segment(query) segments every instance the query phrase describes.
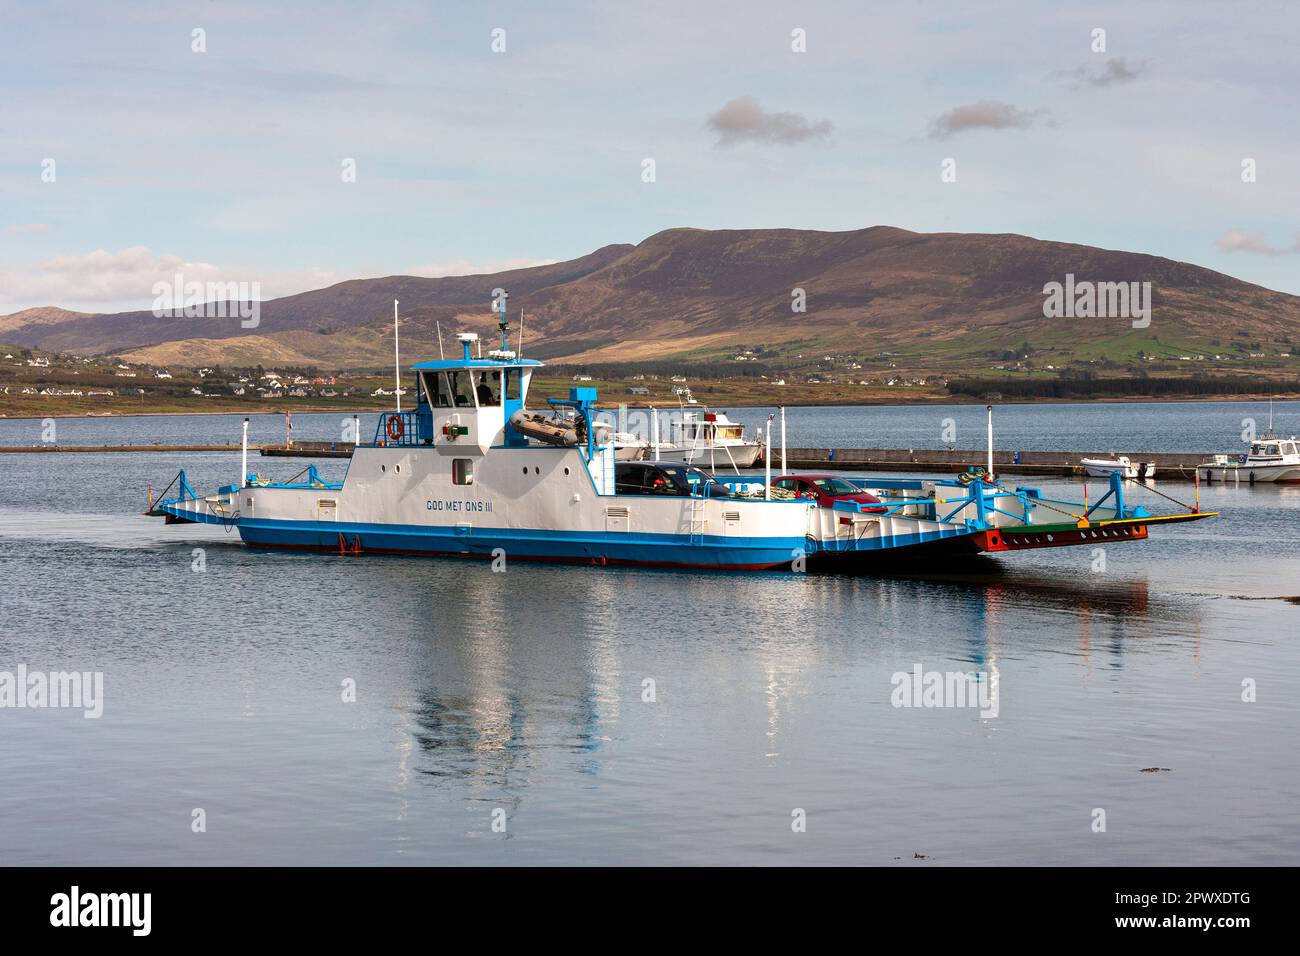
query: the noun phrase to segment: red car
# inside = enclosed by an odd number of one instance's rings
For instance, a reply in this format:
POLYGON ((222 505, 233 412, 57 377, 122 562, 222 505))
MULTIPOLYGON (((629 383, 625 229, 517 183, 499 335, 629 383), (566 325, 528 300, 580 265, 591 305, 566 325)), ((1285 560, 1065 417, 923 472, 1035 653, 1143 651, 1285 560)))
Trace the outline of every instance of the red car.
MULTIPOLYGON (((835 501, 852 501, 863 505, 880 504, 880 499, 862 490, 857 486, 838 476, 826 474, 800 474, 779 477, 772 482, 773 487, 791 491, 801 498, 815 499, 821 507, 832 507, 835 501)), ((882 506, 862 509, 871 513, 883 513, 888 509, 882 506)))

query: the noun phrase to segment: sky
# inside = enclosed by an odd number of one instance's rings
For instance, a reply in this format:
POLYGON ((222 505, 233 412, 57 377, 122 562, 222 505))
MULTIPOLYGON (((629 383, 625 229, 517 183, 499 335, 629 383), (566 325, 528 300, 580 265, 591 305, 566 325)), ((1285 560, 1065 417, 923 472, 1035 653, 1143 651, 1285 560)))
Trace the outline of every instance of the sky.
POLYGON ((92 312, 149 308, 155 281, 255 281, 263 300, 365 276, 467 274, 568 259, 675 227, 847 230, 885 224, 918 231, 1005 232, 1167 256, 1300 295, 1300 5, 1277 2, 869 2, 437 3, 235 2, 231 0, 31 4, 0 0, 0 314, 48 304, 92 312))

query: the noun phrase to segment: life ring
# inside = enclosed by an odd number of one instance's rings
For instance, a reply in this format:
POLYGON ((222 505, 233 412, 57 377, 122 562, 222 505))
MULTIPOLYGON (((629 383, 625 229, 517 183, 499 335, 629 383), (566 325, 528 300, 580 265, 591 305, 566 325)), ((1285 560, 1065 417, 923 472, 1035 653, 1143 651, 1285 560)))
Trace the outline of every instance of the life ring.
POLYGON ((386 426, 386 432, 390 440, 396 442, 400 440, 404 431, 403 423, 400 417, 396 414, 389 416, 386 426))

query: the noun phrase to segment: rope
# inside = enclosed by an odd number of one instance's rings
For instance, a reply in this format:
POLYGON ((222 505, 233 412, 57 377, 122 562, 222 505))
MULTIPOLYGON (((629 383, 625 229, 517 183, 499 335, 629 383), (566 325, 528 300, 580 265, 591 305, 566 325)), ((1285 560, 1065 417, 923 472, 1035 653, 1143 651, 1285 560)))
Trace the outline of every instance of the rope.
POLYGON ((166 498, 167 493, 177 481, 179 477, 179 472, 173 478, 162 492, 158 494, 154 500, 155 505, 166 498))
POLYGON ((1196 511, 1194 506, 1181 501, 1154 488, 1143 484, 1137 479, 1126 476, 1122 476, 1124 480, 1132 482, 1142 488, 1167 499, 1190 511, 1196 511))
POLYGON ((1051 504, 1041 499, 1031 499, 1032 503, 1034 507, 1043 507, 1080 520, 1088 520, 1084 514, 1077 513, 1058 508, 1051 504))
POLYGON ((310 464, 285 482, 283 484, 291 484, 298 478, 307 473, 310 470, 311 466, 310 464))

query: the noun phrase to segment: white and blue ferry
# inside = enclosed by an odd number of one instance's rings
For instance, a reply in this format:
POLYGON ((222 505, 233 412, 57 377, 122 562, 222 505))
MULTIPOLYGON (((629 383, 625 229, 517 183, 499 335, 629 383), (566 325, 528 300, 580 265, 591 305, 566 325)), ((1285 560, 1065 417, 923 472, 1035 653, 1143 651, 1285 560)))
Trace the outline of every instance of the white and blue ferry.
POLYGON ((321 481, 312 465, 306 481, 270 484, 248 473, 246 442, 242 482, 208 494, 195 494, 183 471, 177 476, 179 494, 153 504, 149 513, 177 521, 233 526, 249 546, 326 551, 548 560, 581 563, 725 569, 827 568, 848 570, 887 559, 1141 539, 1151 523, 1205 517, 1198 512, 1157 517, 1125 504, 1122 476, 1093 507, 1048 499, 1032 488, 1009 489, 985 480, 871 479, 854 482, 880 499, 870 506, 849 500, 826 503, 774 496, 768 475, 719 478, 677 462, 649 469, 616 462, 613 435, 594 418, 595 388, 572 388, 566 400, 548 399, 548 414, 527 410, 531 377, 542 364, 509 351, 503 314, 501 347, 484 358, 471 357, 475 333, 461 333, 462 357, 413 365, 418 395, 415 409, 381 414, 371 443, 358 442, 342 482, 321 481), (645 486, 634 476, 654 471, 656 486, 645 486))

